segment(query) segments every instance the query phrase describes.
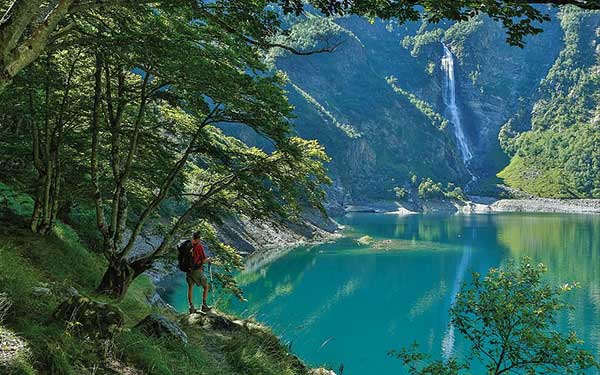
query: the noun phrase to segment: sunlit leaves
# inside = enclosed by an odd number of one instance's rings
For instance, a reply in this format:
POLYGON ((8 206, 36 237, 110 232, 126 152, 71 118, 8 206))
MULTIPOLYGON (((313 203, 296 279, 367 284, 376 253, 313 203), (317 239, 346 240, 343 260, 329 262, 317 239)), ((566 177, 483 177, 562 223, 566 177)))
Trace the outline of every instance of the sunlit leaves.
MULTIPOLYGON (((548 268, 542 264, 532 264, 530 259, 525 258, 519 262, 511 262, 503 268, 492 268, 485 277, 474 272, 472 282, 464 286, 451 310, 452 323, 471 345, 471 356, 484 364, 488 374, 516 373, 531 374, 584 374, 590 368, 600 368, 600 364, 595 359, 591 353, 581 347, 582 342, 574 332, 563 333, 556 330, 557 313, 572 307, 565 303, 562 296, 573 289, 577 284, 549 285, 543 277, 548 268)), ((399 356, 412 375, 436 375, 464 373, 469 367, 453 358, 447 362, 437 361, 429 362, 428 357, 416 351, 416 346, 392 354, 399 356)))

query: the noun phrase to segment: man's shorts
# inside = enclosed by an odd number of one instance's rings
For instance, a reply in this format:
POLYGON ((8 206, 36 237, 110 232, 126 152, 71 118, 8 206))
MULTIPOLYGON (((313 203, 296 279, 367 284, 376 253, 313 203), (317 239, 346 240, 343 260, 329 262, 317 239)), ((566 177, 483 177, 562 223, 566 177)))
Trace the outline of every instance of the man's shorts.
POLYGON ((186 275, 186 280, 189 286, 194 284, 207 288, 208 286, 207 278, 205 276, 202 269, 198 269, 190 271, 186 275))

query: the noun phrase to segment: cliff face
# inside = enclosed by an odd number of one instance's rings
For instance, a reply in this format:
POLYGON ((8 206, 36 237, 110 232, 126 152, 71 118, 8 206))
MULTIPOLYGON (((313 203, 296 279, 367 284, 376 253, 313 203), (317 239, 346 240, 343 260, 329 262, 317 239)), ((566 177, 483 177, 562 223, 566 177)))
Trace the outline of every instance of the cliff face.
POLYGON ((369 23, 359 18, 346 18, 337 21, 347 32, 346 41, 333 53, 308 56, 285 56, 278 59, 277 67, 287 73, 290 80, 290 99, 296 108, 296 129, 302 137, 319 139, 333 159, 329 169, 338 187, 342 188, 344 201, 355 203, 365 199, 379 199, 393 196, 392 189, 405 183, 411 172, 420 176, 435 176, 444 181, 465 181, 466 172, 448 128, 444 128, 433 109, 433 100, 437 100, 440 85, 432 72, 427 72, 426 59, 418 59, 415 64, 408 50, 401 46, 402 37, 413 25, 389 32, 384 22, 369 23), (413 87, 424 93, 423 98, 417 98, 412 92, 413 87), (436 92, 426 97, 425 92, 436 92))
POLYGON ((511 46, 505 42, 506 35, 500 24, 484 19, 477 19, 466 25, 452 27, 445 33, 450 45, 458 60, 457 79, 460 85, 459 90, 467 133, 477 156, 473 163, 474 172, 480 177, 493 176, 507 164, 508 158, 501 149, 498 140, 499 131, 504 124, 518 113, 530 113, 538 95, 540 81, 545 77, 560 52, 563 34, 558 22, 554 21, 545 25, 543 33, 526 39, 525 49, 511 46))
MULTIPOLYGON (((346 40, 334 53, 306 56, 280 55, 275 66, 287 73, 290 80, 289 97, 295 107, 297 131, 302 137, 318 139, 332 157, 330 172, 336 183, 331 195, 333 200, 347 204, 358 204, 365 201, 394 198, 393 187, 402 186, 414 189, 409 180, 412 175, 463 186, 471 179, 458 151, 452 125, 443 117, 446 111, 442 98, 443 73, 441 63, 444 42, 453 53, 455 61, 456 95, 465 134, 474 156, 468 168, 480 179, 474 190, 486 189, 485 184, 501 182, 494 177, 527 147, 513 140, 534 127, 548 129, 555 120, 549 113, 573 114, 560 101, 569 101, 568 88, 582 87, 581 78, 571 78, 598 73, 591 68, 595 59, 597 15, 566 8, 558 12, 552 8, 546 8, 554 20, 543 25, 544 33, 527 38, 525 49, 507 45, 505 31, 498 23, 483 17, 459 24, 422 25, 414 23, 402 25, 392 22, 377 20, 373 23, 354 17, 336 19, 337 31, 346 40), (581 58, 565 60, 569 50, 581 58), (559 100, 557 90, 565 94, 559 100)), ((584 98, 597 95, 589 85, 572 99, 586 113, 594 111, 595 101, 584 98)), ((518 171, 540 168, 530 159, 511 168, 518 171)), ((525 190, 527 183, 504 178, 504 183, 525 190)), ((552 195, 543 190, 527 192, 539 195, 552 195)), ((543 138, 543 134, 537 133, 528 137, 543 138)), ((588 159, 596 157, 588 151, 588 159)))

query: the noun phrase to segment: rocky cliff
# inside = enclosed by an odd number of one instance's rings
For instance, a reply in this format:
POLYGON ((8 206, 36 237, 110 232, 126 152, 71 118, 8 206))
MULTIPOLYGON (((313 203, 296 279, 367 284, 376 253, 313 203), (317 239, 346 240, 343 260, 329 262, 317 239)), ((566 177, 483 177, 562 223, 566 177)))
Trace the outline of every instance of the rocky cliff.
MULTIPOLYGON (((394 197, 393 187, 400 186, 414 189, 409 180, 413 175, 465 187, 470 178, 458 151, 451 123, 444 116, 442 93, 443 72, 441 66, 444 42, 455 56, 456 91, 466 138, 475 156, 468 166, 479 180, 472 188, 474 193, 497 194, 490 186, 501 183, 541 196, 555 196, 549 189, 528 189, 528 181, 539 177, 532 173, 541 166, 531 155, 523 161, 529 145, 534 144, 549 154, 557 150, 538 140, 549 137, 542 132, 561 122, 565 128, 581 122, 589 124, 597 119, 597 42, 598 14, 567 7, 559 11, 548 6, 545 10, 553 19, 543 25, 544 33, 526 38, 525 48, 508 46, 503 26, 487 18, 480 17, 458 24, 428 24, 412 23, 400 25, 393 21, 367 20, 351 17, 335 19, 335 26, 320 25, 319 37, 327 33, 336 33, 344 42, 332 53, 307 56, 279 55, 275 65, 289 76, 289 98, 295 107, 297 131, 302 137, 319 139, 333 159, 329 167, 335 186, 330 195, 332 200, 346 205, 394 197), (526 132, 533 142, 514 141, 526 132), (495 176, 509 164, 511 174, 495 176)), ((598 181, 599 152, 593 148, 575 145, 575 149, 585 155, 581 158, 565 157, 551 170, 556 176, 571 168, 577 169, 570 177, 576 196, 593 196, 591 185, 598 181), (583 187, 577 186, 580 179, 584 179, 583 187), (593 171, 584 176, 585 169, 593 171)), ((305 21, 308 36, 314 35, 314 19, 305 21)), ((570 134, 571 139, 558 137, 556 141, 574 145, 576 134, 570 134)), ((596 137, 599 131, 586 126, 588 136, 596 137)))

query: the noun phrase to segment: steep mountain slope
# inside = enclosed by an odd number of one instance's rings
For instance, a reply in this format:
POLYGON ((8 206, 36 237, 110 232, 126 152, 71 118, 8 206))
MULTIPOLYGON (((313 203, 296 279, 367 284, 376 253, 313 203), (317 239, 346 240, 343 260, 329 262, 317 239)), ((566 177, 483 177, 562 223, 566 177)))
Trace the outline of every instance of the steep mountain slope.
POLYGON ((508 184, 533 194, 556 197, 600 197, 600 46, 600 13, 584 12, 574 9, 567 9, 560 13, 560 24, 565 33, 564 44, 559 56, 540 86, 538 99, 531 112, 523 115, 518 114, 503 127, 500 138, 507 152, 513 155, 511 162, 500 174, 508 184))
POLYGON ((297 130, 302 137, 319 139, 333 159, 330 170, 338 186, 342 189, 341 197, 355 201, 393 197, 393 188, 407 182, 410 174, 432 177, 439 181, 465 182, 467 175, 450 132, 429 100, 437 100, 441 82, 431 78, 432 73, 426 71, 426 64, 412 64, 409 52, 399 44, 408 27, 398 31, 388 31, 383 21, 372 24, 357 18, 345 18, 337 21, 349 35, 335 53, 306 56, 285 56, 277 59, 277 67, 285 71, 290 79, 290 99, 295 106, 297 130), (425 92, 436 92, 418 99, 408 88, 430 86, 425 92))
MULTIPOLYGON (((275 66, 287 75, 290 102, 295 106, 296 130, 301 137, 318 139, 333 159, 328 168, 335 183, 329 197, 338 204, 354 204, 381 199, 395 199, 394 187, 402 187, 416 193, 420 181, 430 178, 433 182, 450 183, 467 188, 471 194, 499 194, 495 184, 501 183, 534 195, 553 197, 598 197, 600 193, 600 162, 598 118, 599 78, 597 43, 600 15, 569 7, 558 9, 547 7, 553 21, 543 24, 544 32, 527 38, 525 49, 506 44, 506 32, 500 24, 484 17, 477 17, 467 22, 431 24, 411 23, 400 25, 396 22, 345 17, 331 21, 314 16, 291 21, 294 26, 291 42, 305 48, 317 46, 330 34, 344 42, 332 53, 298 56, 278 52, 271 56, 275 66), (443 43, 451 51, 456 97, 462 131, 473 158, 467 162, 462 160, 457 141, 455 126, 444 99, 443 43), (476 183, 470 183, 471 173, 477 177, 476 183)), ((242 137, 250 142, 261 144, 258 136, 248 133, 242 137)))

